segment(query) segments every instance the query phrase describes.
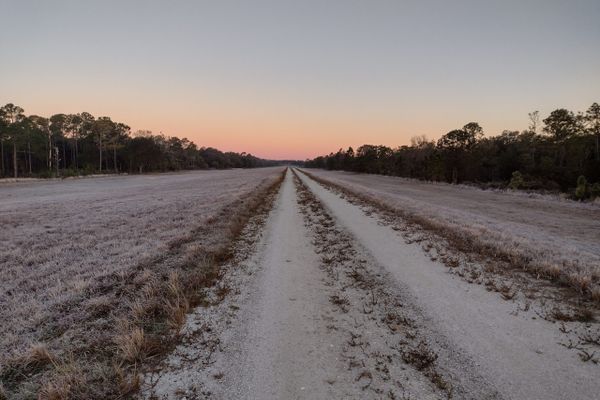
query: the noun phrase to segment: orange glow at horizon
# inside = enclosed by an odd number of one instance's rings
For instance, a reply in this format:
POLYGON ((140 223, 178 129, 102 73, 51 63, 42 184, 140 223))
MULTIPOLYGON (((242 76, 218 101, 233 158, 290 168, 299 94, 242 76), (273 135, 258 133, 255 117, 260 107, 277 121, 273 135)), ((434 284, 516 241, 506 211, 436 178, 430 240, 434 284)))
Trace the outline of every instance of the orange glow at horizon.
POLYGON ((126 102, 122 104, 108 103, 99 98, 92 102, 74 97, 68 100, 49 102, 41 101, 37 104, 26 99, 11 99, 10 101, 24 108, 27 115, 35 114, 47 117, 59 113, 76 113, 87 111, 96 117, 109 116, 115 121, 130 125, 132 133, 138 130, 148 130, 156 134, 189 139, 200 147, 213 147, 223 151, 246 152, 265 159, 296 160, 309 159, 350 147, 356 148, 363 144, 384 145, 392 148, 410 144, 410 139, 415 136, 426 135, 429 140, 437 140, 441 135, 470 121, 478 121, 483 125, 487 135, 494 135, 501 132, 502 127, 509 129, 523 129, 526 125, 525 118, 518 118, 510 124, 508 118, 497 116, 484 120, 463 116, 433 119, 428 115, 413 111, 411 115, 392 118, 382 113, 334 113, 329 109, 329 116, 319 109, 315 110, 286 109, 280 105, 272 108, 272 115, 250 104, 228 104, 228 109, 217 103, 200 104, 196 102, 184 109, 180 108, 181 104, 173 105, 148 102, 126 102))
MULTIPOLYGON (((339 116, 335 117, 280 115, 269 118, 239 110, 217 113, 213 110, 209 113, 167 110, 145 113, 140 109, 132 110, 122 106, 111 109, 103 107, 77 107, 78 103, 63 102, 60 107, 28 104, 24 102, 12 101, 25 109, 26 115, 35 114, 47 117, 59 113, 76 113, 87 111, 96 117, 109 116, 115 121, 125 123, 131 127, 132 133, 138 130, 149 130, 156 134, 190 139, 200 147, 213 147, 223 151, 246 152, 262 158, 271 159, 303 160, 336 151, 340 148, 357 147, 363 144, 381 144, 395 147, 409 143, 412 136, 423 134, 416 126, 400 128, 401 122, 339 116)), ((433 138, 435 134, 427 136, 433 138)))
POLYGON ((306 159, 365 144, 396 146, 408 145, 412 136, 426 135, 431 141, 470 122, 479 122, 486 135, 498 135, 504 130, 522 130, 528 128, 528 113, 538 109, 542 118, 558 107, 582 112, 600 98, 600 54, 598 50, 600 2, 593 0, 574 2, 502 2, 351 2, 339 0, 308 2, 258 1, 211 2, 187 1, 171 3, 105 0, 84 2, 57 0, 50 2, 12 1, 0 29, 0 53, 7 59, 0 66, 0 105, 11 102, 24 108, 26 113, 46 116, 87 112, 129 125, 132 129, 191 139, 197 145, 273 159, 306 159))

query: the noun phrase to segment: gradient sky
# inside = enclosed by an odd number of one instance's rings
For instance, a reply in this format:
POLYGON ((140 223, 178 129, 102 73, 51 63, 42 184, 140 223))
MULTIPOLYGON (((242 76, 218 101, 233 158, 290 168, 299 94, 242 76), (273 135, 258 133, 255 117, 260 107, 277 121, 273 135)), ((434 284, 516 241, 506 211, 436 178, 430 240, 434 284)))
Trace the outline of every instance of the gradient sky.
POLYGON ((0 0, 0 104, 12 102, 21 106, 30 114, 74 113, 84 111, 128 124, 134 129, 147 129, 190 139, 200 145, 235 151, 246 151, 262 157, 302 159, 365 143, 395 146, 409 143, 412 136, 424 134, 433 139, 470 121, 478 121, 489 136, 507 129, 526 129, 528 112, 539 109, 543 117, 559 106, 582 112, 594 101, 600 102, 600 0, 547 1, 323 1, 84 1, 14 1, 0 0))

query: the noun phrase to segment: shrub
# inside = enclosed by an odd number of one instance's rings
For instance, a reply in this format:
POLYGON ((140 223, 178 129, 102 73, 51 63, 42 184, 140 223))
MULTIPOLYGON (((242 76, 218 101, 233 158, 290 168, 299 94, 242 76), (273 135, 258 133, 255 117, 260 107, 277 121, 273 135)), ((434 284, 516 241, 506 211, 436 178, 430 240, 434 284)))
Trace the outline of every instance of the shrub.
POLYGON ((600 198, 600 182, 596 182, 591 186, 589 190, 590 192, 590 196, 593 198, 600 198))
POLYGON ((516 190, 523 186, 524 182, 522 174, 518 171, 513 171, 512 176, 509 186, 511 189, 516 190))
MULTIPOLYGON (((44 170, 34 175, 37 176, 39 178, 47 179, 48 178, 53 178, 54 176, 54 171, 44 170)), ((0 398, 1 400, 1 396, 0 398)))
POLYGON ((576 199, 581 200, 585 199, 587 190, 587 183, 586 179, 582 174, 577 180, 577 186, 575 191, 575 195, 576 199))
POLYGON ((61 170, 61 176, 62 178, 73 177, 78 175, 78 172, 72 169, 65 169, 61 170))

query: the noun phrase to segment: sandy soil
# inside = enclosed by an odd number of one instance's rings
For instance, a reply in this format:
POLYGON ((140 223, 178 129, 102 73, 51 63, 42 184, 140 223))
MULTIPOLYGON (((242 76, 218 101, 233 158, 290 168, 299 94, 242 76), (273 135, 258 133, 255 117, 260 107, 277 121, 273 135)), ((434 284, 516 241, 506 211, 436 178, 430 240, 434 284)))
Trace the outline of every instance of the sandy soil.
POLYGON ((582 204, 571 201, 561 201, 553 197, 506 192, 480 190, 476 188, 443 184, 434 184, 394 177, 321 170, 310 170, 310 173, 328 180, 375 196, 391 206, 419 215, 438 220, 495 243, 504 243, 508 248, 522 249, 529 254, 535 254, 541 261, 557 265, 576 261, 583 270, 591 271, 595 276, 600 276, 600 206, 591 204, 582 204))
POLYGON ((260 260, 263 267, 252 303, 252 310, 245 318, 250 327, 242 341, 239 351, 231 355, 231 359, 222 361, 226 374, 225 379, 232 385, 224 385, 219 398, 277 399, 284 398, 325 398, 340 397, 341 393, 336 393, 335 387, 326 383, 328 379, 335 382, 343 372, 337 356, 340 340, 326 328, 330 311, 327 292, 320 275, 317 256, 313 250, 298 209, 295 205, 296 197, 291 177, 288 173, 270 223, 266 246, 260 260))
POLYGON ((600 388, 598 364, 582 361, 577 353, 559 344, 566 339, 555 323, 537 317, 533 310, 515 312, 515 304, 451 274, 440 262, 431 260, 418 243, 407 243, 400 233, 304 175, 299 174, 304 185, 294 185, 292 173, 288 172, 275 206, 269 217, 262 239, 251 251, 254 255, 246 262, 231 266, 223 282, 231 290, 226 300, 211 307, 198 309, 189 317, 184 333, 185 341, 161 368, 147 375, 144 398, 189 399, 217 398, 269 399, 372 398, 436 399, 449 397, 463 399, 594 399, 600 388))
POLYGON ((52 318, 52 309, 75 298, 99 277, 127 270, 143 259, 163 252, 168 242, 184 235, 229 203, 244 196, 268 177, 274 177, 282 168, 268 168, 249 170, 202 171, 166 174, 102 177, 83 179, 5 183, 0 186, 0 269, 2 276, 0 283, 0 358, 18 353, 29 345, 39 340, 40 331, 35 327, 45 319, 52 318))

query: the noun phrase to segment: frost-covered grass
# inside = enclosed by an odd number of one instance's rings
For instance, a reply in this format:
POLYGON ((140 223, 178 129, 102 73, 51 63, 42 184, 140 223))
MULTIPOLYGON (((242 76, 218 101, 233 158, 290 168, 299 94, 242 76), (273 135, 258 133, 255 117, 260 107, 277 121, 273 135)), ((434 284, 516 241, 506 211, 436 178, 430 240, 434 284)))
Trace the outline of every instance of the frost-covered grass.
POLYGON ((482 190, 470 187, 434 184, 392 177, 319 170, 307 170, 313 175, 347 189, 356 194, 365 195, 369 199, 413 217, 451 235, 467 239, 471 242, 514 259, 516 263, 552 278, 564 280, 574 286, 600 299, 600 206, 561 200, 548 196, 530 196, 496 191, 482 190))
MULTIPOLYGON (((103 278, 116 273, 125 275, 143 260, 151 258, 166 251, 168 243, 186 235, 209 218, 219 218, 216 214, 228 204, 245 197, 264 180, 276 176, 282 168, 246 170, 204 171, 169 174, 112 177, 63 181, 41 181, 0 185, 0 325, 0 360, 20 354, 36 342, 42 341, 49 334, 38 328, 52 320, 57 312, 72 314, 75 322, 78 308, 90 305, 80 303, 80 295, 103 278)), ((101 297, 86 302, 103 302, 101 297)))

